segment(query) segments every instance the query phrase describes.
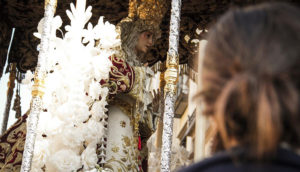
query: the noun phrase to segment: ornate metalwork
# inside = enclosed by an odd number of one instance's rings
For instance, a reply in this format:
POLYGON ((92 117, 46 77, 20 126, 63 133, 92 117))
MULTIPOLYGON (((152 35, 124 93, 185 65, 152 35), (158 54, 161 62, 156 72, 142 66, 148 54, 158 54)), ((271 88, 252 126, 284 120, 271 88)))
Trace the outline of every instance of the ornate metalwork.
POLYGON ((180 18, 181 0, 172 0, 171 19, 170 24, 169 47, 166 65, 167 65, 167 69, 165 73, 166 86, 165 87, 165 102, 163 122, 162 150, 161 153, 161 172, 170 172, 171 151, 173 128, 174 106, 176 98, 176 85, 178 78, 178 52, 179 36, 180 18))
POLYGON ((165 104, 164 114, 163 123, 163 130, 162 141, 161 160, 161 172, 170 172, 170 167, 171 155, 172 149, 171 151, 172 146, 172 142, 173 126, 174 110, 174 106, 176 98, 173 93, 169 92, 166 93, 165 104))
POLYGON ((43 78, 41 81, 39 78, 35 78, 34 80, 34 84, 32 90, 32 95, 33 97, 37 97, 37 96, 42 98, 44 94, 44 90, 43 92, 44 86, 44 82, 43 78))
POLYGON ((165 73, 165 82, 166 80, 165 92, 173 92, 171 93, 176 94, 176 84, 178 80, 178 62, 179 64, 178 58, 179 60, 178 54, 174 55, 170 55, 168 52, 167 57, 167 69, 165 73))
POLYGON ((45 4, 46 4, 44 16, 43 32, 42 33, 39 56, 38 57, 38 62, 37 67, 35 73, 35 78, 34 87, 32 91, 32 98, 30 114, 28 118, 27 127, 27 132, 22 161, 21 172, 29 172, 31 168, 31 164, 34 151, 34 146, 36 135, 36 130, 40 113, 42 108, 43 85, 43 79, 45 76, 45 70, 44 66, 47 61, 50 39, 51 26, 51 22, 53 18, 57 0, 46 0, 45 4))

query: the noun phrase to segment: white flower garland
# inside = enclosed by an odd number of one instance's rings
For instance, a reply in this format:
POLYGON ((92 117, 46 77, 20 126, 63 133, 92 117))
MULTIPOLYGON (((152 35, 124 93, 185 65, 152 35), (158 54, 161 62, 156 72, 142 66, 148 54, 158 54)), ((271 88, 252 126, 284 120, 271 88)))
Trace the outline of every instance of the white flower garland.
MULTIPOLYGON (((115 29, 115 26, 107 22, 103 23, 103 17, 100 17, 97 25, 94 28, 91 23, 87 23, 87 29, 84 29, 85 24, 88 22, 92 15, 90 6, 84 11, 80 11, 71 4, 71 11, 67 10, 67 14, 70 19, 71 24, 65 27, 66 32, 63 38, 56 37, 56 33, 62 25, 62 21, 59 15, 55 17, 52 24, 52 33, 50 53, 46 68, 48 73, 45 79, 45 94, 43 98, 44 109, 40 116, 36 140, 32 167, 32 171, 51 171, 60 172, 76 171, 81 168, 82 171, 95 170, 98 160, 96 152, 96 148, 104 132, 104 120, 100 120, 106 117, 106 99, 108 92, 108 88, 102 88, 99 83, 101 79, 108 79, 111 63, 108 57, 119 52, 121 44, 118 34, 115 29), (94 42, 99 42, 98 46, 94 42)), ((27 72, 24 83, 32 85, 30 81, 33 76, 31 72, 27 72)), ((38 33, 33 34, 40 39, 42 19, 38 27, 38 33)))

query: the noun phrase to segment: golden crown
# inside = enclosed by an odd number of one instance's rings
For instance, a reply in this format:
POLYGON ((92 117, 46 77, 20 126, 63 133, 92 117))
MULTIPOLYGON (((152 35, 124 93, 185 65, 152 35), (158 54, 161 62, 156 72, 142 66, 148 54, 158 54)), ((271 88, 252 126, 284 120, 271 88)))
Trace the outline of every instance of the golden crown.
POLYGON ((149 25, 158 25, 161 23, 162 19, 164 16, 167 9, 167 5, 166 0, 130 0, 129 3, 129 10, 128 17, 133 18, 135 18, 143 20, 149 25))
POLYGON ((149 31, 153 32, 155 39, 159 38, 160 36, 160 31, 159 26, 167 10, 167 4, 166 0, 129 0, 129 4, 128 17, 122 20, 121 23, 125 24, 125 23, 129 24, 130 23, 140 32, 148 30, 149 31))

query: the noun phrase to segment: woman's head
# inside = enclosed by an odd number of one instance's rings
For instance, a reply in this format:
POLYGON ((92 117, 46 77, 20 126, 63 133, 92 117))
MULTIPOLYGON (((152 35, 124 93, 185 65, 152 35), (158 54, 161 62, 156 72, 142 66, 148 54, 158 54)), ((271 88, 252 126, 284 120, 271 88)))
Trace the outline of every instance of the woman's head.
POLYGON ((142 20, 140 19, 133 19, 128 17, 124 19, 118 24, 118 27, 121 34, 122 48, 125 52, 127 57, 126 57, 129 63, 135 65, 141 65, 141 64, 146 62, 145 55, 149 50, 151 46, 153 46, 154 41, 160 37, 160 32, 159 28, 150 26, 142 20))
POLYGON ((218 134, 220 135, 223 143, 226 148, 230 147, 233 140, 241 145, 246 146, 252 150, 257 157, 262 157, 275 151, 275 150, 281 142, 286 142, 293 146, 300 146, 300 116, 299 112, 300 102, 300 29, 300 10, 287 4, 279 3, 273 4, 265 4, 249 8, 234 10, 226 13, 209 32, 203 65, 203 73, 202 77, 203 89, 200 95, 204 99, 205 109, 204 114, 211 116, 215 122, 218 134))

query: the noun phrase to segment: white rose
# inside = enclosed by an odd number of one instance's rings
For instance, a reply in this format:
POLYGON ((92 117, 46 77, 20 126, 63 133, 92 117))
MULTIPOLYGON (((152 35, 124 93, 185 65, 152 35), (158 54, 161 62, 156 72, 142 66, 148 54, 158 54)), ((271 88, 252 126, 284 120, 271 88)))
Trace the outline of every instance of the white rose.
POLYGON ((82 130, 84 130, 85 133, 84 136, 83 136, 86 141, 86 143, 90 143, 95 141, 98 142, 99 142, 103 134, 103 128, 104 128, 103 124, 92 119, 89 119, 89 121, 81 126, 82 130))
POLYGON ((51 170, 59 172, 66 172, 77 171, 77 169, 81 168, 82 165, 81 164, 80 156, 77 154, 72 150, 68 149, 64 149, 57 152, 52 156, 50 157, 49 164, 46 165, 47 170, 49 167, 49 171, 51 170))
POLYGON ((102 102, 103 101, 98 101, 94 103, 91 110, 92 118, 96 120, 97 121, 99 121, 105 114, 105 106, 107 103, 106 101, 102 102))
POLYGON ((98 23, 95 27, 94 29, 95 33, 95 39, 100 39, 100 47, 103 48, 110 48, 115 47, 121 44, 120 39, 117 39, 118 35, 118 34, 116 31, 115 25, 108 23, 110 22, 105 22, 104 24, 103 17, 103 16, 99 18, 98 23))
POLYGON ((42 134, 46 134, 48 136, 57 134, 57 133, 59 129, 63 124, 63 122, 57 118, 52 116, 52 114, 48 112, 41 112, 39 121, 37 129, 37 134, 42 135, 42 134))
POLYGON ((82 102, 80 102, 70 101, 62 105, 57 108, 57 117, 61 120, 67 122, 73 122, 74 124, 78 124, 83 122, 88 119, 89 115, 89 113, 88 106, 82 102))
POLYGON ((98 157, 97 159, 96 148, 96 143, 94 142, 92 143, 90 143, 82 153, 81 156, 82 162, 84 166, 84 170, 88 170, 93 168, 97 165, 98 157))
POLYGON ((103 52, 102 51, 101 55, 96 56, 92 58, 92 63, 94 76, 97 82, 98 80, 98 82, 102 79, 108 79, 109 75, 110 68, 112 65, 111 61, 107 58, 112 54, 103 52))
POLYGON ((82 144, 84 140, 83 135, 84 134, 83 131, 76 126, 76 127, 71 124, 68 125, 63 127, 62 129, 62 133, 60 134, 60 138, 65 146, 67 146, 71 148, 79 148, 82 144))
POLYGON ((89 92, 89 96, 93 97, 91 98, 94 99, 99 99, 99 96, 101 92, 101 87, 100 83, 94 81, 93 80, 91 84, 90 82, 89 92))

